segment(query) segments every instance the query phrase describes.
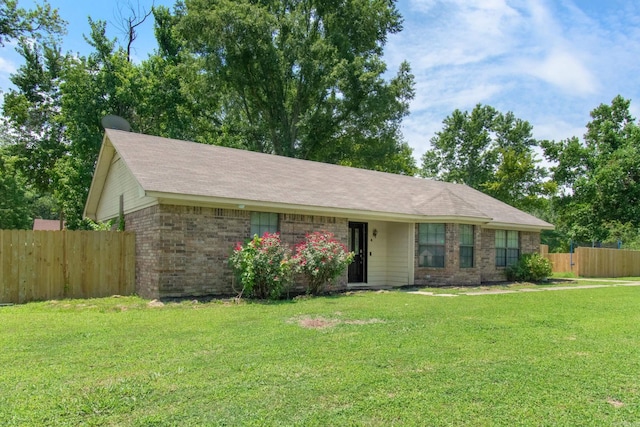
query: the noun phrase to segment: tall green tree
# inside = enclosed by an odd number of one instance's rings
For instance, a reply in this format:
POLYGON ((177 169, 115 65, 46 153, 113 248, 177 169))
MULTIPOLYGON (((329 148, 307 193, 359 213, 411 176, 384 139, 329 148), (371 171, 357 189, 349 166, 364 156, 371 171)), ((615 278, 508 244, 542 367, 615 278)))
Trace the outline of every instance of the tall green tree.
POLYGON ((59 15, 57 9, 54 9, 46 2, 36 5, 35 9, 30 10, 19 7, 17 0, 2 0, 0 3, 0 46, 4 46, 6 42, 23 37, 41 38, 45 35, 59 35, 65 32, 65 23, 59 15))
POLYGON ((16 87, 5 96, 3 109, 9 124, 13 141, 8 148, 16 157, 15 165, 26 179, 26 185, 37 190, 39 195, 53 197, 59 210, 63 211, 68 227, 73 228, 83 227, 82 213, 102 139, 101 118, 108 114, 117 114, 135 121, 137 117, 135 107, 138 102, 141 82, 139 66, 130 63, 126 51, 106 36, 106 24, 101 21, 90 21, 91 33, 87 40, 94 51, 87 56, 63 55, 57 45, 49 40, 32 43, 20 43, 20 51, 26 63, 11 77, 16 87))
POLYGON ((106 23, 102 21, 94 21, 90 19, 91 34, 86 38, 93 51, 88 55, 74 58, 66 68, 63 81, 60 86, 61 94, 61 120, 65 125, 65 137, 68 141, 67 152, 56 164, 55 171, 57 179, 56 196, 63 206, 68 226, 72 228, 83 226, 82 214, 102 140, 104 131, 100 121, 106 114, 115 114, 126 118, 135 126, 138 119, 136 106, 139 102, 142 82, 139 66, 129 61, 128 52, 113 39, 108 38, 106 34, 106 23))
POLYGON ((179 25, 179 32, 197 61, 198 74, 202 79, 194 85, 198 92, 193 98, 214 102, 219 107, 211 113, 221 132, 216 143, 287 156, 406 173, 415 172, 409 150, 400 133, 401 119, 408 114, 408 102, 414 95, 412 77, 408 63, 403 63, 395 77, 388 81, 382 76, 387 70, 382 58, 382 51, 388 36, 401 30, 401 17, 392 0, 292 0, 189 0, 179 25))
POLYGON ((15 166, 16 156, 12 154, 6 145, 0 142, 0 194, 3 194, 0 198, 0 229, 24 229, 31 228, 32 222, 31 202, 27 188, 25 179, 15 166))
POLYGON ((53 174, 55 163, 66 153, 67 145, 64 136, 64 123, 60 120, 61 100, 60 82, 67 62, 69 58, 61 53, 61 49, 55 44, 43 44, 20 41, 18 51, 24 59, 24 64, 19 67, 16 73, 11 76, 11 80, 15 87, 10 89, 4 96, 3 111, 10 127, 11 143, 10 148, 17 159, 16 165, 34 188, 43 194, 52 193, 55 178, 53 174))
POLYGON ((558 213, 558 225, 566 230, 572 239, 584 241, 601 241, 614 239, 620 224, 638 228, 640 224, 640 128, 630 113, 630 101, 618 95, 612 101, 610 105, 601 104, 591 112, 591 120, 587 125, 587 130, 582 141, 575 137, 560 142, 548 141, 543 144, 546 158, 556 165, 552 168, 553 179, 557 182, 561 190, 558 196, 554 200, 554 206, 558 213))
POLYGON ((431 148, 422 157, 421 176, 444 181, 466 184, 521 209, 537 213, 544 209, 546 196, 555 191, 555 185, 544 178, 548 175, 546 169, 540 166, 534 150, 539 142, 532 137, 532 127, 528 122, 517 118, 510 112, 503 114, 492 107, 479 104, 470 113, 456 110, 443 121, 444 128, 431 139, 431 148))
MULTIPOLYGON (((63 54, 54 39, 40 39, 20 45, 25 64, 12 78, 16 86, 5 98, 3 108, 10 125, 10 134, 17 137, 7 149, 27 191, 38 190, 31 212, 47 210, 54 199, 57 208, 63 211, 69 228, 83 227, 82 212, 102 139, 101 118, 110 113, 125 117, 138 132, 386 171, 413 174, 416 170, 410 148, 402 139, 400 125, 413 95, 413 77, 406 62, 395 77, 385 81, 386 67, 381 57, 387 35, 400 30, 401 19, 393 3, 387 0, 275 1, 201 1, 178 2, 172 11, 163 7, 153 9, 158 48, 149 58, 136 65, 130 59, 132 36, 122 42, 107 37, 105 22, 90 20, 91 32, 86 39, 92 50, 87 56, 63 54)), ((139 20, 125 20, 130 28, 139 20)))
POLYGON ((177 35, 177 26, 185 12, 184 4, 177 3, 172 13, 168 8, 162 6, 154 7, 153 14, 155 20, 154 29, 158 47, 154 54, 140 64, 140 91, 136 106, 136 131, 166 137, 206 143, 215 143, 221 130, 217 115, 219 107, 215 94, 207 94, 208 88, 202 85, 203 80, 199 74, 195 59, 186 48, 186 41, 177 35))
POLYGON ((51 120, 59 108, 59 95, 57 88, 64 59, 57 42, 65 30, 66 23, 59 16, 58 11, 45 2, 30 10, 21 8, 15 0, 0 1, 0 45, 17 40, 17 49, 26 61, 11 78, 15 88, 8 91, 4 97, 5 115, 2 126, 2 142, 0 146, 0 192, 3 196, 0 202, 0 228, 31 228, 33 217, 49 218, 57 214, 57 208, 51 197, 52 183, 51 167, 64 150, 59 143, 60 125, 51 120), (46 49, 41 43, 47 41, 46 49))

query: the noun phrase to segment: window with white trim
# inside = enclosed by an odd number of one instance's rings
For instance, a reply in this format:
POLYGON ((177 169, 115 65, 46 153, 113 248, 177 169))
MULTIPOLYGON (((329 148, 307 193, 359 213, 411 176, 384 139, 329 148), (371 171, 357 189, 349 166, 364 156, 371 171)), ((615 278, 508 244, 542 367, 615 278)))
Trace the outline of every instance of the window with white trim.
POLYGON ((460 268, 472 268, 474 265, 474 225, 460 224, 459 227, 459 254, 460 268))
POLYGON ((512 265, 516 263, 519 257, 519 232, 512 230, 495 230, 496 266, 499 267, 504 267, 512 265))
POLYGON ((253 237, 255 235, 262 237, 265 232, 274 233, 279 232, 278 223, 278 213, 258 212, 251 212, 251 230, 250 228, 251 233, 250 236, 253 237))
POLYGON ((419 224, 419 258, 418 262, 420 267, 432 267, 443 268, 445 265, 445 224, 441 223, 437 223, 433 224, 429 223, 419 224))

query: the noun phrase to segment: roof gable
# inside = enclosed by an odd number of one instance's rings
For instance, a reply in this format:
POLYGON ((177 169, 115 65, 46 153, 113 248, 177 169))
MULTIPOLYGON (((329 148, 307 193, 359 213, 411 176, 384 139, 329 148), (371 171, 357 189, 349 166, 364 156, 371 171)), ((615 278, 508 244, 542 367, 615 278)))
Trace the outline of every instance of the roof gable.
MULTIPOLYGON (((453 217, 472 222, 508 224, 533 228, 553 228, 549 224, 473 189, 468 186, 285 157, 107 129, 100 156, 110 157, 104 146, 111 146, 118 152, 137 181, 146 193, 155 197, 169 199, 227 200, 231 203, 247 202, 254 206, 285 206, 327 211, 357 212, 420 219, 453 217)), ((98 176, 106 171, 99 160, 87 205, 87 214, 101 191, 100 184, 105 179, 98 176)))

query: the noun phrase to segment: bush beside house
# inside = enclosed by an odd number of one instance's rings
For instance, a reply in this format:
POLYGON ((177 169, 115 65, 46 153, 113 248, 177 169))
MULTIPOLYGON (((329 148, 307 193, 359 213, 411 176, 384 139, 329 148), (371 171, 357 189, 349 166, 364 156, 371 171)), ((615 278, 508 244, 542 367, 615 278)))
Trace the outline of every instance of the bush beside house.
POLYGON ((353 259, 353 254, 329 232, 316 232, 306 235, 305 240, 296 246, 295 255, 291 256, 291 251, 282 244, 279 234, 266 232, 262 237, 256 236, 244 245, 237 243, 229 259, 236 277, 242 286, 238 294, 263 299, 278 299, 291 287, 294 272, 302 275, 305 279, 307 293, 317 295, 325 292, 332 282, 344 272, 353 259))

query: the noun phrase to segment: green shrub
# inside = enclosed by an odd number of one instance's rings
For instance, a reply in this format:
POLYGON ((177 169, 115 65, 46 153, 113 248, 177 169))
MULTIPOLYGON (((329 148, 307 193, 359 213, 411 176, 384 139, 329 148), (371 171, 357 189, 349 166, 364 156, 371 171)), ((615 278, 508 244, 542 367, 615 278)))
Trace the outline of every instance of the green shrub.
POLYGON ((549 260, 536 253, 526 254, 521 256, 517 263, 507 268, 506 273, 507 280, 512 281, 541 281, 546 279, 552 274, 552 265, 549 260))
POLYGON ((324 291, 326 285, 331 285, 332 281, 343 273, 347 267, 353 260, 354 254, 348 250, 344 244, 335 239, 333 233, 323 232, 315 232, 306 235, 305 241, 297 245, 295 255, 293 259, 296 271, 304 275, 307 280, 307 292, 316 295, 324 291))
POLYGON ((292 282, 292 266, 290 258, 290 251, 281 244, 279 233, 266 233, 261 237, 256 236, 244 245, 238 243, 229 258, 229 262, 242 286, 240 296, 245 295, 249 297, 264 299, 279 299, 292 282))

